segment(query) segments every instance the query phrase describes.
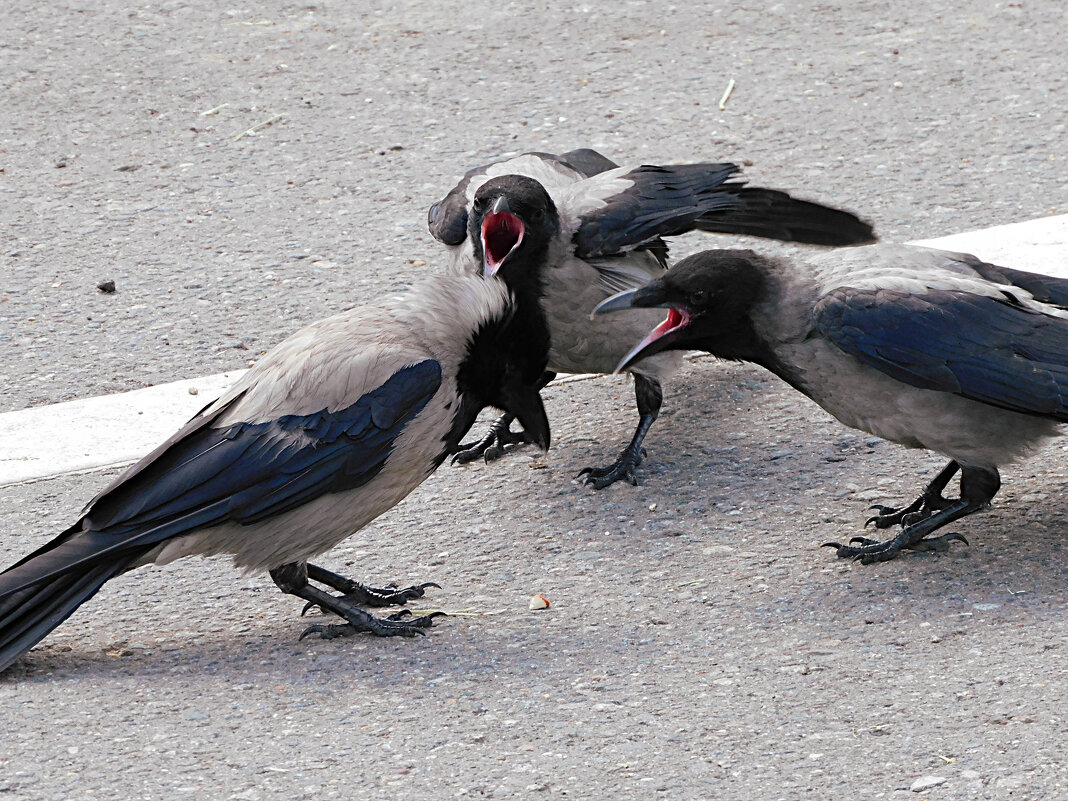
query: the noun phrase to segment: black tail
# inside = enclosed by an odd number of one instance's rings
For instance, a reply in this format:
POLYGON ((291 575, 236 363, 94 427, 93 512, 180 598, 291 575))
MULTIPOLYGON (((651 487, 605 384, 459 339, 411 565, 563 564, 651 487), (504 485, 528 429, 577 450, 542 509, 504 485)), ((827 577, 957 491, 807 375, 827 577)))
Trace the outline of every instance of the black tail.
POLYGON ((719 187, 720 191, 735 193, 740 205, 704 213, 693 222, 693 229, 710 232, 749 235, 785 241, 832 246, 864 244, 876 241, 872 226, 852 213, 811 202, 796 199, 782 191, 744 186, 738 184, 727 184, 719 187))
POLYGON ((64 621, 83 603, 97 593, 105 582, 126 570, 148 549, 118 554, 56 572, 50 547, 66 541, 62 535, 39 551, 0 574, 0 671, 4 670, 64 621), (42 579, 35 581, 33 575, 36 570, 42 579))

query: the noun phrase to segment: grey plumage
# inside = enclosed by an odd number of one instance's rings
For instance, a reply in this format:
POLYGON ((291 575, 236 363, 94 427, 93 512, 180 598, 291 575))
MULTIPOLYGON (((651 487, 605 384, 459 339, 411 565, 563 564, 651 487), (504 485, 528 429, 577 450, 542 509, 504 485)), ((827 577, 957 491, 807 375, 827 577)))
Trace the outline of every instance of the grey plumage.
POLYGON ((702 349, 720 357, 755 362, 777 374, 845 424, 910 447, 934 450, 952 460, 914 503, 899 509, 882 506, 871 520, 879 529, 901 524, 902 534, 884 543, 857 537, 848 545, 832 544, 840 554, 871 562, 891 558, 903 548, 942 547, 956 535, 927 539, 935 529, 988 505, 1000 486, 999 468, 1033 452, 1068 420, 1068 281, 987 264, 970 255, 902 245, 875 245, 791 260, 766 257, 747 251, 709 251, 683 260, 660 279, 607 300, 597 309, 601 313, 633 308, 669 307, 668 318, 630 351, 620 364, 670 349, 702 349), (958 469, 961 473, 961 498, 945 499, 941 493, 958 469))
MULTIPOLYGON (((455 272, 485 272, 484 245, 486 213, 494 198, 506 198, 512 207, 532 180, 546 192, 554 221, 543 262, 533 267, 540 273, 537 290, 551 330, 550 370, 577 373, 610 373, 631 343, 655 322, 655 315, 641 314, 591 322, 589 312, 609 294, 641 285, 662 275, 667 265, 667 245, 662 238, 695 230, 745 234, 821 244, 854 244, 873 240, 871 227, 850 213, 795 199, 777 190, 749 187, 737 178, 738 166, 726 164, 621 167, 595 151, 584 149, 558 155, 532 152, 472 169, 442 200, 430 207, 428 225, 435 237, 450 247, 455 272), (479 197, 485 201, 480 211, 475 205, 479 197)), ((642 458, 641 441, 658 414, 662 400, 662 383, 681 363, 681 354, 660 354, 631 365, 640 420, 633 439, 614 464, 582 471, 598 489, 624 477, 636 485, 635 468, 642 458)), ((479 456, 488 446, 492 455, 501 453, 495 434, 457 457, 463 462, 479 456)), ((519 216, 525 235, 540 222, 519 216)), ((504 443, 518 439, 504 434, 504 443)))
POLYGON ((548 447, 548 426, 538 393, 549 340, 539 310, 519 305, 502 281, 470 277, 437 277, 404 294, 330 317, 304 328, 266 354, 237 384, 90 502, 78 522, 49 543, 0 574, 0 670, 37 642, 115 575, 146 563, 165 563, 187 555, 231 554, 237 566, 252 571, 269 570, 280 588, 347 618, 348 626, 317 629, 327 637, 360 629, 382 635, 418 633, 430 620, 376 619, 355 605, 393 605, 421 595, 427 584, 403 590, 373 590, 306 563, 402 500, 450 454, 482 408, 493 404, 525 419, 542 447, 548 447), (345 594, 337 597, 308 583, 309 576, 345 594))

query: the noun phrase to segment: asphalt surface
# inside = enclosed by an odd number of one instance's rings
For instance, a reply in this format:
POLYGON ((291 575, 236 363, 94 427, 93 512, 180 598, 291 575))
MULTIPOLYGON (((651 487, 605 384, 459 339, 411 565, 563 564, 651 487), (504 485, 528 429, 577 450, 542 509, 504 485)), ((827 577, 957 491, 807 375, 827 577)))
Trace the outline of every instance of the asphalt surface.
MULTIPOLYGON (((296 639, 309 621, 262 576, 242 576, 219 558, 141 570, 115 580, 0 680, 0 793, 6 799, 135 798, 737 798, 1063 799, 1068 796, 1068 650, 1064 443, 1008 470, 994 509, 957 525, 972 546, 865 567, 839 561, 819 543, 859 534, 868 504, 911 498, 940 462, 848 430, 759 369, 698 359, 669 387, 664 415, 651 432, 641 485, 595 492, 573 481, 580 467, 610 461, 635 422, 628 382, 610 377, 546 390, 555 446, 545 457, 523 451, 493 466, 444 467, 410 498, 332 552, 324 564, 373 583, 438 580, 423 606, 483 614, 448 617, 417 641, 296 639), (526 608, 534 592, 551 599, 548 611, 526 608)), ((1063 2, 1036 0, 935 10, 915 2, 707 8, 644 3, 555 7, 475 2, 452 6, 264 3, 252 9, 169 2, 146 8, 50 2, 6 9, 0 39, 0 350, 0 412, 239 368, 304 323, 408 284, 440 261, 424 213, 467 167, 507 152, 592 146, 621 162, 737 160, 754 182, 861 211, 888 241, 930 237, 1068 211, 1063 2)), ((115 473, 101 471, 0 489, 0 556, 9 563, 64 526, 115 473)), ((677 244, 677 254, 736 240, 695 236, 677 244)))

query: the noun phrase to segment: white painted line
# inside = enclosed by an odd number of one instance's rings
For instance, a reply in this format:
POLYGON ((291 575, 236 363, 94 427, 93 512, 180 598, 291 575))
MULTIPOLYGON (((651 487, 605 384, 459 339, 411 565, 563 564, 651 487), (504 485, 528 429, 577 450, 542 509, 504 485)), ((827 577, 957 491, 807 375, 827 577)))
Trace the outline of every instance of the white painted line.
POLYGON ((143 389, 0 414, 0 486, 135 462, 166 439, 198 411, 216 398, 245 372, 239 371, 154 386, 143 389))
POLYGON ((926 240, 913 243, 948 250, 969 252, 986 261, 1000 266, 1064 278, 1068 278, 1068 214, 1066 214, 926 240))
MULTIPOLYGON (((228 388, 244 371, 232 372, 160 385, 136 391, 45 406, 0 415, 0 486, 132 463, 166 439, 200 409, 228 388), (197 389, 197 395, 190 394, 190 386, 197 389)), ((1002 266, 1068 278, 1068 214, 928 240, 914 243, 970 253, 1002 266)), ((594 375, 561 376, 557 383, 586 380, 594 375)))

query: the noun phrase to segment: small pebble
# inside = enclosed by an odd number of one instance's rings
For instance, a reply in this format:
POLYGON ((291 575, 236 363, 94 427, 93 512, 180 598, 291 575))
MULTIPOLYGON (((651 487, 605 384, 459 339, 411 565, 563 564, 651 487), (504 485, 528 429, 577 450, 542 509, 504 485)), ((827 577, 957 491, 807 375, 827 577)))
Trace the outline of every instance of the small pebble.
POLYGON ((116 285, 114 280, 109 279, 99 283, 96 288, 102 292, 108 294, 116 292, 116 285))
POLYGON ((933 788, 946 782, 948 778, 936 776, 925 776, 919 778, 912 783, 910 790, 917 793, 933 788))
POLYGON ((550 604, 549 600, 543 595, 539 594, 535 594, 530 599, 528 605, 530 610, 539 610, 549 608, 550 604))
POLYGON ((188 394, 194 396, 198 395, 199 391, 197 387, 191 385, 188 389, 188 394))

